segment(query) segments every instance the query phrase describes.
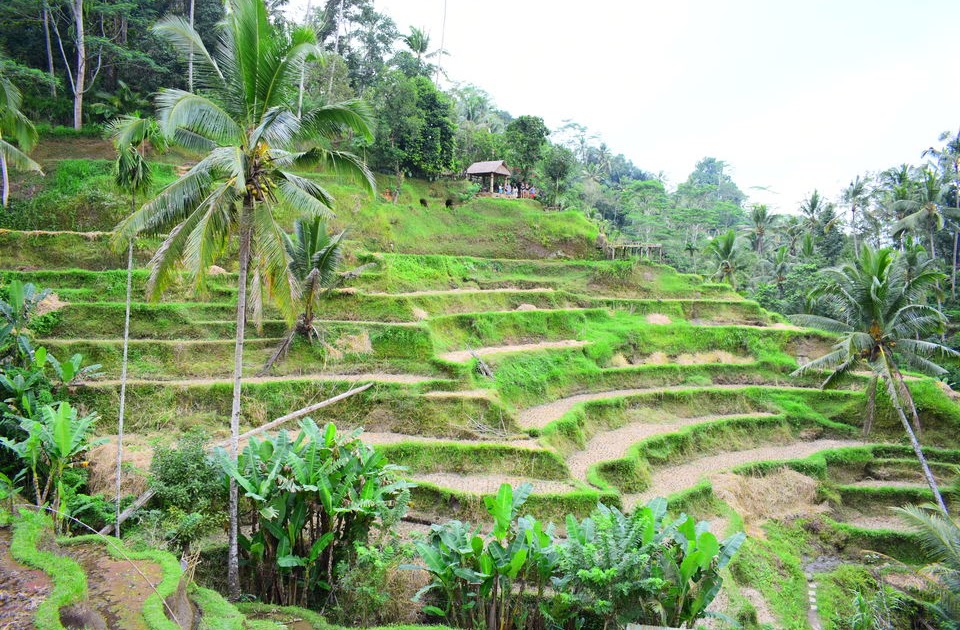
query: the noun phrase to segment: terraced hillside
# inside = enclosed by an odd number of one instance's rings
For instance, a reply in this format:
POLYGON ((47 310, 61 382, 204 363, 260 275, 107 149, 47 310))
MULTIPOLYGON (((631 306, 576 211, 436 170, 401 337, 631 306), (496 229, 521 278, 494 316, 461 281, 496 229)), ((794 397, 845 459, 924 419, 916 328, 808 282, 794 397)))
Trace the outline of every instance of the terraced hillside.
MULTIPOLYGON (((364 427, 364 439, 407 468, 416 485, 412 519, 419 523, 480 516, 484 497, 504 482, 534 484, 530 510, 559 521, 566 512, 587 513, 599 500, 629 508, 657 495, 669 496, 672 506, 712 520, 721 533, 746 528, 753 536, 734 563, 719 607, 747 624, 767 622, 787 628, 830 627, 831 613, 847 605, 836 596, 833 564, 814 562, 819 555, 838 559, 863 549, 877 549, 909 562, 918 559, 910 539, 889 516, 887 507, 930 498, 893 415, 882 410, 870 437, 862 437, 863 381, 838 391, 820 392, 814 380, 789 377, 798 362, 823 354, 832 342, 828 334, 797 328, 726 289, 664 267, 636 261, 528 260, 367 252, 356 261, 376 265, 324 303, 318 317, 323 343, 296 342, 287 357, 266 373, 262 369, 286 328, 276 314, 268 312, 261 331, 250 326, 244 359, 243 423, 248 429, 366 382, 375 386, 314 416, 347 428, 364 427), (811 590, 823 616, 808 604, 811 590), (767 522, 800 514, 803 520, 767 522)), ((236 276, 226 271, 212 277, 205 293, 197 297, 185 281, 156 304, 142 301, 146 269, 136 271, 127 404, 130 466, 147 467, 151 445, 198 426, 217 437, 227 436, 236 276)), ((107 435, 117 415, 125 274, 102 234, 0 232, 4 282, 15 278, 54 288, 58 299, 41 319, 42 344, 59 357, 79 353, 103 366, 105 377, 76 388, 74 400, 103 414, 100 430, 107 435)), ((921 415, 935 471, 955 498, 960 406, 930 380, 911 381, 921 415)), ((93 466, 112 467, 112 444, 94 456, 93 466)), ((140 266, 154 244, 144 242, 140 266)))

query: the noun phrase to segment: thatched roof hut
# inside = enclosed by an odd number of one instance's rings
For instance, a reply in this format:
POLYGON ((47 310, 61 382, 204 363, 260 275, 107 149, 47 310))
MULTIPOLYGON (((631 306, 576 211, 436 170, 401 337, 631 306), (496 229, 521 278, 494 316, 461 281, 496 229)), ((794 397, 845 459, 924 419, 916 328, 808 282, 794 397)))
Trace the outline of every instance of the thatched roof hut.
POLYGON ((497 176, 506 177, 511 177, 512 171, 503 160, 477 162, 470 165, 467 169, 466 173, 469 178, 477 177, 483 180, 489 175, 490 181, 489 193, 495 192, 495 181, 497 176))

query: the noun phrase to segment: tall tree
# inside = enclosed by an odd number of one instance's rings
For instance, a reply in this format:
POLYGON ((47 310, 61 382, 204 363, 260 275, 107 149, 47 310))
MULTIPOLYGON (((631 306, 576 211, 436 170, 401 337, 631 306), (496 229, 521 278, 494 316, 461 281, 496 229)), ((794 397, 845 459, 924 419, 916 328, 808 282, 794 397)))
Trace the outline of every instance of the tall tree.
POLYGON ((32 123, 20 110, 22 101, 19 89, 8 79, 0 75, 0 179, 2 194, 2 207, 6 209, 9 199, 9 168, 42 172, 40 165, 28 157, 25 152, 29 151, 37 141, 37 133, 32 123), (9 141, 4 137, 10 137, 16 145, 9 141))
POLYGON ((930 249, 929 251, 931 258, 936 259, 935 234, 945 227, 947 218, 960 220, 960 211, 942 205, 942 185, 938 174, 929 169, 924 169, 921 173, 921 178, 914 187, 913 196, 902 205, 907 214, 892 227, 892 231, 895 238, 899 238, 903 233, 908 231, 927 236, 930 249))
MULTIPOLYGON (((177 262, 184 261, 196 286, 201 287, 209 268, 232 236, 239 237, 239 267, 236 318, 230 453, 234 461, 237 457, 244 334, 248 304, 248 281, 274 296, 282 310, 291 316, 295 285, 289 278, 283 231, 273 212, 280 208, 310 216, 330 216, 333 198, 315 182, 291 171, 324 164, 342 175, 350 175, 374 189, 373 176, 359 158, 336 147, 335 140, 347 131, 372 141, 368 111, 358 103, 326 106, 297 116, 294 108, 300 70, 309 55, 320 52, 313 43, 292 41, 271 22, 263 0, 230 0, 216 49, 209 51, 196 31, 181 17, 167 17, 154 27, 184 55, 194 53, 198 93, 164 88, 157 97, 159 122, 164 133, 180 145, 204 154, 198 163, 117 227, 116 239, 128 239, 139 233, 168 234, 150 264, 149 295, 155 299, 174 277, 177 262)), ((236 484, 231 482, 228 563, 228 587, 232 596, 239 595, 238 530, 238 494, 236 484)), ((255 290, 250 298, 257 304, 263 296, 255 290)))
POLYGON ((731 229, 725 233, 718 236, 709 242, 704 252, 717 262, 717 268, 714 274, 714 278, 727 282, 735 291, 737 287, 737 276, 742 272, 745 265, 735 231, 731 229))
MULTIPOLYGON (((128 116, 113 121, 108 127, 108 135, 113 140, 117 155, 114 173, 116 187, 130 195, 131 214, 136 211, 138 194, 146 193, 152 183, 152 174, 143 154, 146 143, 150 142, 156 147, 162 147, 164 140, 155 121, 134 116, 128 116)), ((130 238, 127 244, 127 268, 125 318, 122 355, 115 480, 116 503, 115 508, 115 533, 120 536, 121 466, 122 462, 128 359, 129 335, 132 295, 132 282, 134 238, 130 238)))
MULTIPOLYGON (((838 267, 822 271, 828 281, 819 292, 833 317, 801 314, 790 316, 795 323, 837 333, 842 336, 829 353, 798 368, 793 375, 801 375, 813 371, 829 371, 821 387, 829 387, 861 367, 866 367, 875 375, 868 392, 868 408, 872 409, 877 380, 881 381, 908 437, 939 508, 946 514, 946 509, 937 484, 930 470, 915 432, 905 412, 905 407, 916 415, 912 397, 899 368, 901 363, 923 372, 939 376, 947 371, 930 359, 936 356, 960 356, 957 352, 937 343, 919 340, 941 329, 947 320, 940 311, 924 302, 934 283, 942 276, 929 266, 908 273, 903 258, 890 249, 875 250, 864 244, 857 258, 838 267)), ((869 415, 864 428, 869 428, 869 415)))
POLYGON ((763 257, 764 253, 764 246, 768 235, 777 224, 780 218, 778 215, 770 213, 766 205, 762 204, 757 204, 752 207, 748 216, 749 224, 744 228, 754 246, 754 250, 758 256, 763 257))
POLYGON ((509 164, 518 174, 521 181, 528 180, 535 165, 541 157, 543 146, 549 133, 549 131, 541 117, 523 115, 514 120, 506 127, 505 136, 508 153, 509 164))
POLYGON ((868 180, 862 178, 858 175, 842 192, 842 201, 850 206, 850 225, 854 251, 859 251, 857 220, 857 211, 864 208, 870 193, 869 189, 868 180))
MULTIPOLYGON (((956 135, 946 132, 942 133, 939 139, 946 143, 942 149, 931 147, 923 152, 922 157, 930 156, 936 159, 946 186, 952 190, 955 214, 960 215, 960 130, 956 135)), ((960 264, 960 227, 960 220, 954 221, 953 250, 951 261, 951 297, 956 300, 957 278, 957 271, 960 264)))

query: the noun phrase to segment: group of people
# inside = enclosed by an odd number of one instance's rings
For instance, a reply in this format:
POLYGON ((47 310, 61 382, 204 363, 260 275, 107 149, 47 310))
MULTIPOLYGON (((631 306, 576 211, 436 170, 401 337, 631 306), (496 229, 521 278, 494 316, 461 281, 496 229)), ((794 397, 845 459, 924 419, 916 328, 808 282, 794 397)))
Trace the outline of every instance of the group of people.
POLYGON ((497 190, 498 194, 512 196, 510 195, 515 195, 520 198, 536 198, 537 191, 534 185, 528 186, 526 182, 522 183, 518 186, 514 186, 508 181, 505 183, 500 183, 497 190))

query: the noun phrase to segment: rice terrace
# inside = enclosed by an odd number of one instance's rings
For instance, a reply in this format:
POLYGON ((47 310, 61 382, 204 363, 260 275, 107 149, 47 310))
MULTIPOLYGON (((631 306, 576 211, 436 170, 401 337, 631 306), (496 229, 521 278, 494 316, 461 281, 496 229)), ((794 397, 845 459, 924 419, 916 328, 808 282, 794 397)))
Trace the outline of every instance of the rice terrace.
MULTIPOLYGON (((543 2, 503 9, 532 32, 486 25, 457 2, 201 0, 5 0, 0 18, 0 629, 176 629, 484 628, 491 630, 659 628, 841 630, 960 628, 960 299, 960 139, 955 130, 960 94, 946 94, 953 118, 912 134, 906 156, 878 165, 864 157, 836 182, 792 181, 807 174, 785 158, 777 180, 759 160, 685 156, 689 174, 660 170, 597 99, 592 128, 559 114, 553 61, 529 52, 547 31, 567 28, 543 2), (501 58, 520 64, 543 113, 516 115, 495 102, 529 105, 501 58), (473 38, 521 37, 500 51, 472 49, 473 38)), ((620 26, 591 12, 581 24, 588 41, 599 19, 612 29, 602 46, 616 46, 620 26)), ((696 1, 684 27, 699 33, 711 22, 696 1)), ((635 125, 655 143, 658 126, 640 116, 635 125)), ((796 20, 844 21, 820 8, 796 20)), ((879 7, 876 29, 894 17, 879 7)))

